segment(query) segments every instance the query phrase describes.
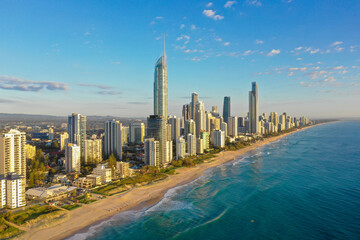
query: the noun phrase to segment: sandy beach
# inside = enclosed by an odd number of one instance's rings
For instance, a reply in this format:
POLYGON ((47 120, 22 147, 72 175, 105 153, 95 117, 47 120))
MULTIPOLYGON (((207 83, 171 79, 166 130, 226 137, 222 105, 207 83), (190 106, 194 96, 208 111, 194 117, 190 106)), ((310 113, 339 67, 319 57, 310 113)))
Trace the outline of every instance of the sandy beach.
POLYGON ((158 202, 169 189, 191 182, 202 175, 204 171, 219 165, 229 162, 242 155, 257 148, 299 131, 306 129, 304 128, 293 132, 270 138, 255 143, 248 147, 235 151, 230 151, 222 152, 208 162, 190 168, 184 167, 176 170, 177 174, 171 175, 166 179, 157 183, 135 188, 123 194, 108 197, 104 199, 69 212, 67 217, 53 226, 47 227, 29 229, 20 239, 63 239, 87 228, 95 223, 105 220, 123 211, 148 207, 158 202))

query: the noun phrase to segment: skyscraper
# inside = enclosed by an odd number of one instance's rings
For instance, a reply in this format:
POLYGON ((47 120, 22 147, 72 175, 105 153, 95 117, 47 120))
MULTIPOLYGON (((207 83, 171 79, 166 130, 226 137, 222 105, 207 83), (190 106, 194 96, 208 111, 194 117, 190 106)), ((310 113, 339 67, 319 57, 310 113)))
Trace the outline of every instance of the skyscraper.
POLYGON ((106 157, 111 156, 109 155, 113 154, 119 159, 123 158, 122 157, 122 141, 123 143, 122 134, 122 125, 119 121, 111 120, 110 120, 105 123, 104 149, 104 153, 106 157))
POLYGON ((228 119, 231 115, 231 107, 230 96, 226 96, 224 97, 223 112, 223 118, 226 123, 228 123, 228 119))
POLYGON ((259 120, 259 111, 258 92, 257 82, 252 82, 252 88, 250 92, 249 90, 249 133, 258 134, 259 132, 259 128, 258 124, 259 120))
POLYGON ((13 129, 7 133, 0 135, 0 174, 7 174, 12 172, 16 172, 17 174, 22 175, 26 178, 26 152, 25 148, 26 142, 26 134, 17 130, 13 129))
POLYGON ((150 115, 147 120, 147 129, 146 138, 153 138, 157 141, 159 142, 159 165, 155 165, 158 166, 162 166, 169 162, 169 150, 170 146, 172 149, 172 144, 169 143, 172 141, 168 141, 167 132, 168 127, 165 119, 163 116, 151 115, 150 115))
POLYGON ((86 116, 80 115, 82 114, 73 113, 72 115, 68 116, 68 133, 69 137, 68 139, 68 143, 77 144, 75 145, 80 146, 80 155, 84 160, 86 133, 86 116))
POLYGON ((154 115, 162 116, 166 119, 167 119, 168 113, 168 91, 167 82, 168 84, 167 75, 167 60, 165 50, 165 38, 164 41, 164 55, 158 59, 155 65, 154 82, 154 115))
POLYGON ((141 122, 131 122, 129 128, 130 142, 133 143, 143 143, 145 134, 145 124, 141 122))
POLYGON ((195 120, 196 108, 195 110, 196 104, 198 101, 198 94, 194 92, 192 94, 191 109, 191 119, 195 120))
POLYGON ((168 123, 171 125, 171 137, 172 141, 176 141, 180 136, 180 118, 175 117, 177 116, 173 116, 168 119, 168 123))
POLYGON ((205 109, 204 104, 202 101, 198 101, 195 105, 195 116, 196 132, 196 137, 199 138, 200 136, 200 132, 202 131, 206 131, 206 126, 205 109))

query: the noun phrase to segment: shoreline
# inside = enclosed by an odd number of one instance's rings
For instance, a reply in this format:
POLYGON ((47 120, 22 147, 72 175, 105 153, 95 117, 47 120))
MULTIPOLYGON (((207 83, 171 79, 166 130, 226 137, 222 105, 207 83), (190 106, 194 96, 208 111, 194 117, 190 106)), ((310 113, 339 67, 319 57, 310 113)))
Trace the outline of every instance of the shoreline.
POLYGON ((165 180, 152 184, 134 188, 123 194, 112 196, 74 210, 68 213, 67 219, 52 226, 43 228, 31 228, 19 239, 63 239, 71 237, 77 234, 87 232, 89 228, 97 225, 106 220, 107 220, 121 212, 132 210, 139 211, 150 207, 160 202, 168 190, 180 186, 187 184, 201 177, 205 171, 223 164, 233 161, 237 158, 251 151, 285 137, 312 127, 319 126, 327 123, 323 123, 310 126, 277 136, 264 139, 249 146, 238 150, 221 152, 207 162, 189 168, 187 167, 176 169, 176 174, 168 176, 165 180))

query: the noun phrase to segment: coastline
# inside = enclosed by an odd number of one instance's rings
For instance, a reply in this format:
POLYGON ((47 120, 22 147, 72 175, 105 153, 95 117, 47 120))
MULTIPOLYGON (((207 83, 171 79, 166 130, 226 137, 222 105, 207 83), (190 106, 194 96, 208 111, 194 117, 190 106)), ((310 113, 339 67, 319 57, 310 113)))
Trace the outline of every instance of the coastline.
POLYGON ((176 170, 176 174, 172 175, 162 181, 145 186, 134 188, 127 192, 119 195, 111 196, 99 201, 74 210, 68 213, 68 217, 63 221, 49 227, 39 228, 32 228, 19 238, 22 239, 62 239, 73 236, 77 233, 82 233, 86 231, 92 226, 96 225, 104 221, 121 212, 129 210, 140 210, 154 205, 160 201, 168 190, 191 182, 203 175, 204 171, 231 161, 238 157, 267 144, 271 143, 292 134, 312 127, 321 125, 326 123, 322 123, 306 127, 292 132, 269 138, 263 140, 255 143, 247 147, 234 151, 220 152, 213 158, 209 162, 203 163, 191 168, 184 167, 176 170))

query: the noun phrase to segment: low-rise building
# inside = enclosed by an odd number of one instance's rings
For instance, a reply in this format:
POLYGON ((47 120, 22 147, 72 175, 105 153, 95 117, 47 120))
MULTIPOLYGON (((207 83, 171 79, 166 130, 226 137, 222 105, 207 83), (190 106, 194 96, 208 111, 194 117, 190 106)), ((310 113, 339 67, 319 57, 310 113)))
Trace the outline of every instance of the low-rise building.
POLYGON ((87 175, 86 178, 89 179, 93 181, 93 186, 97 186, 102 184, 102 180, 100 175, 96 175, 92 174, 91 175, 87 175))
POLYGON ((28 189, 25 193, 27 199, 32 200, 38 200, 46 202, 54 201, 58 201, 59 200, 64 199, 70 196, 72 192, 76 190, 76 187, 72 186, 63 186, 59 184, 57 184, 47 188, 41 187, 28 189))
POLYGON ((111 182, 112 178, 112 169, 108 167, 108 164, 98 164, 96 168, 94 168, 93 174, 95 175, 99 175, 101 176, 102 184, 108 183, 111 182))
POLYGON ((121 178, 125 178, 126 177, 131 176, 131 169, 129 167, 129 163, 127 162, 118 161, 116 167, 116 171, 117 175, 121 178))
POLYGON ((93 179, 91 179, 84 177, 80 177, 82 178, 79 178, 73 181, 72 185, 75 187, 82 188, 91 188, 94 184, 92 183, 94 183, 93 179))

